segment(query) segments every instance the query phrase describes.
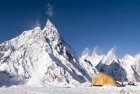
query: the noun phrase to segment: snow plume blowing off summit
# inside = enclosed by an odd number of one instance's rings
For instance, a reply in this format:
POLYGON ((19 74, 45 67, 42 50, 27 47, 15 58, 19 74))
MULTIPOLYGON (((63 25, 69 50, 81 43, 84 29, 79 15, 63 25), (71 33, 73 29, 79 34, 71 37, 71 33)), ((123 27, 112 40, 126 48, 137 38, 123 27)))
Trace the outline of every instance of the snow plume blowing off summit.
POLYGON ((46 25, 44 29, 42 31, 39 26, 33 29, 34 30, 25 31, 20 35, 15 38, 0 44, 0 76, 6 77, 4 78, 0 78, 1 84, 2 85, 7 85, 18 84, 14 82, 21 82, 21 81, 28 84, 29 85, 42 85, 42 83, 46 83, 69 84, 76 84, 85 82, 91 80, 90 76, 88 74, 80 64, 78 58, 78 57, 75 52, 63 39, 58 32, 54 25, 48 20, 46 25))
POLYGON ((42 31, 40 27, 37 27, 32 30, 25 31, 20 35, 15 38, 12 39, 1 44, 0 45, 0 86, 4 86, 4 85, 8 86, 18 84, 24 84, 34 86, 43 86, 47 84, 62 86, 72 85, 76 86, 86 82, 90 82, 92 78, 96 73, 100 72, 104 72, 112 76, 117 80, 121 81, 125 81, 129 79, 133 79, 137 81, 140 81, 140 76, 139 72, 140 68, 139 66, 140 62, 140 55, 137 55, 134 57, 127 55, 122 59, 118 59, 115 54, 113 49, 110 50, 107 54, 108 55, 98 55, 95 50, 94 50, 92 55, 90 55, 88 50, 85 51, 79 59, 75 52, 71 47, 71 46, 66 43, 58 32, 54 25, 48 20, 43 30, 42 31))

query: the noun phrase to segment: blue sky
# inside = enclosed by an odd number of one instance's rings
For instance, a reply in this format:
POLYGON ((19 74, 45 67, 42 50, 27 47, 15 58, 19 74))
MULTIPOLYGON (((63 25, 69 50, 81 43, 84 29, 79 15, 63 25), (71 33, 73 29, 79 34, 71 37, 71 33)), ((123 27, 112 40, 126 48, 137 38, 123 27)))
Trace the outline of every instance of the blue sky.
POLYGON ((140 52, 140 42, 139 44, 140 36, 140 1, 138 0, 1 0, 0 5, 0 43, 15 37, 20 34, 25 30, 28 30, 34 28, 38 23, 43 28, 45 25, 48 18, 54 23, 56 27, 65 40, 74 48, 79 55, 80 55, 83 49, 87 47, 92 50, 95 46, 99 47, 99 53, 105 53, 111 48, 115 46, 117 48, 116 53, 118 57, 122 57, 123 55, 128 54, 134 55, 140 52), (48 14, 47 16, 48 8, 48 4, 51 4, 52 10, 51 8, 51 13, 53 10, 53 16, 52 14, 50 18, 48 14))

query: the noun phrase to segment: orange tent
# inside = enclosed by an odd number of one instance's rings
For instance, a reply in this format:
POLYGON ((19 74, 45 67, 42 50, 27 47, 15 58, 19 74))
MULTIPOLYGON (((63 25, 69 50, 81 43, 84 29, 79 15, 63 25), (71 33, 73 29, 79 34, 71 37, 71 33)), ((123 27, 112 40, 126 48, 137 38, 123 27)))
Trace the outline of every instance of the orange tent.
POLYGON ((91 86, 101 86, 106 85, 117 86, 117 84, 114 78, 110 76, 105 73, 100 73, 96 74, 93 78, 91 82, 91 86))

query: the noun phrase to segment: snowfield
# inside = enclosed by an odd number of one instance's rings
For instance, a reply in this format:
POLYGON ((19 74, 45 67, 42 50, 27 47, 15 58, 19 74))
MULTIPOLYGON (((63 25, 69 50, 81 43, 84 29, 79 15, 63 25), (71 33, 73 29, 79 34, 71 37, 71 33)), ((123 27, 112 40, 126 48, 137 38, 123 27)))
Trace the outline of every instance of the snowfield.
POLYGON ((50 86, 42 87, 32 87, 24 85, 22 86, 17 86, 5 87, 1 87, 0 90, 0 94, 140 94, 140 86, 133 86, 117 87, 108 86, 98 87, 85 87, 81 86, 79 87, 51 87, 53 86, 49 87, 50 86))

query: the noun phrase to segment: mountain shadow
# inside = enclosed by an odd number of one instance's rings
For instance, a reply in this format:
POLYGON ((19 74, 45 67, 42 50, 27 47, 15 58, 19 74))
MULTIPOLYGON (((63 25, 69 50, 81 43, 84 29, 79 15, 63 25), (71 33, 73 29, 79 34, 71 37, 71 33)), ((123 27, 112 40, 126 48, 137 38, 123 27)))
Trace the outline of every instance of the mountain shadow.
POLYGON ((101 61, 96 67, 96 68, 99 72, 103 72, 106 73, 111 76, 114 77, 115 80, 117 81, 121 81, 122 82, 127 81, 126 74, 127 76, 126 72, 120 64, 121 63, 118 59, 118 63, 114 61, 109 65, 105 64, 104 65, 101 61))
POLYGON ((22 84, 25 82, 19 80, 18 78, 10 76, 10 75, 5 72, 0 72, 0 87, 5 86, 9 87, 9 86, 22 84))
MULTIPOLYGON (((56 57, 53 54, 49 54, 51 58, 56 62, 57 65, 63 68, 66 71, 72 76, 72 78, 81 83, 86 82, 86 80, 81 75, 79 75, 71 68, 71 70, 56 57), (71 71, 71 70, 73 70, 71 71)), ((67 80, 69 82, 69 81, 67 80)), ((75 66, 74 66, 75 67, 75 66)))

